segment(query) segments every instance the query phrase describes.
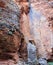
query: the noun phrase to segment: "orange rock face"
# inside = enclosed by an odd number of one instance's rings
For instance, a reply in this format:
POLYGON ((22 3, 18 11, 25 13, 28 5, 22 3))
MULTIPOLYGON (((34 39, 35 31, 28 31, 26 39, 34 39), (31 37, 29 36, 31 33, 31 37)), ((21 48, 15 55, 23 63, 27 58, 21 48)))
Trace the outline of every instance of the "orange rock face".
POLYGON ((29 40, 30 37, 31 39, 30 30, 29 19, 28 14, 30 9, 29 6, 29 2, 20 2, 21 9, 21 13, 20 24, 20 28, 24 35, 27 41, 28 40, 29 40))

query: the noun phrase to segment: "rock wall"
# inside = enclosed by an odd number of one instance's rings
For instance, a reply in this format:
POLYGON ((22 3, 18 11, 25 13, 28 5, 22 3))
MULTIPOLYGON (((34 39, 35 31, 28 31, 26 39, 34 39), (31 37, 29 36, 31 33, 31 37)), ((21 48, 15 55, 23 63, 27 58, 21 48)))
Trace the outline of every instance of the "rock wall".
MULTIPOLYGON (((13 65, 14 65, 14 62, 11 61, 8 63, 8 60, 10 59, 14 61, 19 63, 19 61, 22 62, 19 60, 19 57, 22 57, 22 60, 24 60, 25 61, 27 59, 27 46, 26 46, 26 42, 24 38, 24 36, 23 33, 20 30, 22 30, 20 29, 20 15, 21 13, 20 12, 22 11, 20 10, 19 5, 16 4, 14 0, 0 0, 0 50, 1 52, 0 52, 0 61, 2 59, 6 60, 7 63, 5 64, 5 62, 3 61, 5 65, 7 64, 7 65, 9 64, 12 65, 12 63, 13 63, 13 65), (7 59, 7 60, 6 59, 7 59)), ((3 63, 0 63, 0 65, 3 64, 3 63)), ((23 62, 24 63, 24 62, 23 62)), ((21 64, 22 64, 22 63, 21 64)))
MULTIPOLYGON (((48 0, 43 0, 43 1, 42 0, 33 0, 34 2, 31 1, 31 6, 33 8, 33 15, 30 17, 35 16, 32 18, 34 21, 33 21, 34 23, 32 23, 32 26, 34 30, 33 31, 34 33, 33 33, 34 35, 33 35, 34 38, 35 38, 36 41, 37 41, 38 44, 37 45, 41 45, 37 47, 39 48, 39 52, 41 53, 42 56, 42 54, 41 51, 44 53, 46 53, 47 56, 49 56, 52 50, 51 49, 53 47, 53 40, 52 40, 53 39, 53 19, 52 20, 49 20, 50 18, 53 18, 53 7, 52 7, 52 4, 51 4, 53 1, 51 0, 51 1, 48 1, 48 0), (44 50, 45 49, 45 51, 40 50, 40 48, 42 48, 44 50), (42 45, 43 47, 41 47, 42 45), (38 41, 40 41, 38 42, 38 41), (50 24, 51 24, 51 25, 50 24), (50 25, 50 26, 49 26, 50 25), (35 35, 36 35, 36 36, 35 35), (35 36, 35 37, 34 37, 35 36), (37 39, 37 40, 36 39, 37 39), (40 47, 40 48, 39 48, 40 47)), ((31 12, 32 13, 32 12, 31 12)), ((48 58, 48 57, 47 58, 48 58)))
POLYGON ((44 57, 48 59, 50 57, 52 50, 51 48, 53 47, 53 39, 52 41, 53 37, 53 3, 52 5, 53 1, 51 0, 30 0, 26 2, 26 0, 24 3, 24 0, 20 2, 20 6, 23 6, 20 8, 24 9, 22 13, 21 19, 22 17, 21 22, 22 20, 21 27, 23 32, 27 40, 32 40, 32 38, 35 42, 37 46, 39 55, 41 56, 39 57, 44 57), (25 8, 26 10, 26 5, 29 7, 30 7, 30 11, 26 14, 25 8), (27 2, 29 4, 26 4, 27 2))
POLYGON ((34 40, 36 45, 38 49, 38 53, 40 57, 44 57, 45 58, 46 56, 47 60, 50 56, 52 50, 51 49, 53 46, 53 39, 52 41, 53 37, 53 1, 51 0, 21 0, 23 1, 19 0, 0 0, 0 23, 1 21, 9 24, 14 26, 15 24, 16 28, 17 28, 21 30, 24 35, 25 38, 27 42, 30 40, 34 40))

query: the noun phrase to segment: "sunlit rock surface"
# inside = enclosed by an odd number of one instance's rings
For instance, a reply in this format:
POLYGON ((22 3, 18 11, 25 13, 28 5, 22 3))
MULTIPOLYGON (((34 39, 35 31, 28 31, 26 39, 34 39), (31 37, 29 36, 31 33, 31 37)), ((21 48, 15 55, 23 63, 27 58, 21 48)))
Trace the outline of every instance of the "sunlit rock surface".
POLYGON ((49 5, 49 2, 52 2, 52 0, 51 1, 48 1, 48 0, 31 0, 35 2, 31 2, 30 7, 31 7, 31 9, 29 15, 30 15, 30 20, 31 22, 30 21, 31 30, 34 38, 34 37, 35 41, 37 43, 37 46, 38 46, 38 51, 39 51, 39 53, 42 57, 46 57, 49 58, 50 54, 52 50, 51 49, 53 47, 53 40, 52 40, 53 39, 53 26, 52 25, 53 25, 53 22, 52 21, 53 21, 53 19, 49 21, 49 18, 53 18, 53 9, 52 8, 51 5, 49 5), (49 23, 52 24, 49 26, 49 23), (42 50, 42 49, 44 49, 42 50), (31 15, 30 14, 31 14, 31 15), (33 30, 33 31, 32 30, 33 30), (41 52, 42 51, 42 52, 41 52))

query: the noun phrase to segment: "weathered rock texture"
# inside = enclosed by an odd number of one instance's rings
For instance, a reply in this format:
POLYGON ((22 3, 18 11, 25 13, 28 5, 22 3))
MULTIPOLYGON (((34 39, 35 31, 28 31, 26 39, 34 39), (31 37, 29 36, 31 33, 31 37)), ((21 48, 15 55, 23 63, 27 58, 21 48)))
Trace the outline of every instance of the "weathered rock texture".
MULTIPOLYGON (((20 27, 19 22, 20 14, 19 5, 18 5, 12 0, 0 0, 0 59, 6 60, 10 59, 15 61, 15 63, 18 62, 19 64, 19 57, 22 57, 23 60, 26 60, 27 58, 27 52, 26 41, 25 41, 23 33, 20 31, 20 27)), ((9 64, 12 65, 12 64, 13 63, 9 64)), ((4 62, 4 64, 5 64, 5 63, 4 62)), ((0 63, 0 65, 1 65, 1 64, 0 63)))
MULTIPOLYGON (((49 4, 49 2, 53 2, 52 0, 34 0, 34 2, 31 2, 31 6, 33 8, 33 11, 34 11, 34 15, 31 15, 34 16, 34 19, 33 19, 34 21, 32 26, 33 26, 33 28, 34 29, 33 32, 34 32, 34 35, 33 36, 37 43, 39 49, 39 53, 41 53, 41 56, 43 54, 44 55, 45 52, 47 56, 50 56, 50 53, 51 53, 51 49, 53 47, 53 40, 52 39, 53 39, 53 8, 52 8, 52 5, 49 4), (38 13, 37 16, 35 16, 37 12, 38 13), (41 51, 43 52, 41 53, 41 51), (38 17, 40 17, 38 18, 38 17), (35 36, 35 35, 37 35, 35 36), (38 16, 38 17, 37 17, 38 16), (39 19, 39 20, 38 19, 39 19), (37 39, 37 40, 36 40, 37 39), (47 54, 48 54, 48 55, 47 54)), ((33 1, 33 0, 32 0, 33 1)), ((47 58, 48 58, 48 57, 47 58)))
MULTIPOLYGON (((5 31, 7 31, 4 33, 8 32, 9 35, 12 35, 13 35, 13 39, 15 39, 13 41, 15 44, 17 48, 17 43, 20 43, 20 39, 18 37, 19 41, 17 39, 17 33, 19 37, 20 33, 19 35, 18 32, 20 29, 21 31, 24 35, 24 37, 26 41, 26 42, 25 41, 22 43, 24 43, 22 46, 21 45, 19 49, 19 45, 21 44, 18 44, 18 49, 21 51, 19 51, 24 59, 26 59, 27 55, 25 53, 27 51, 26 48, 26 43, 27 41, 27 44, 29 40, 34 40, 36 45, 38 49, 39 58, 40 57, 47 58, 47 60, 50 56, 52 51, 51 49, 53 46, 53 0, 0 0, 0 22, 2 22, 2 26, 4 22, 5 23, 7 24, 5 25, 4 25, 3 29, 5 29, 5 30, 0 29, 2 30, 0 33, 2 38, 3 37, 4 39, 5 34, 2 33, 5 31), (9 30, 9 26, 7 25, 10 25, 14 28, 12 29, 11 30, 11 26, 9 30), (12 34, 12 30, 14 32, 15 29, 15 33, 13 33, 12 34), (6 25, 6 28, 5 27, 6 25), (23 52, 24 51, 24 54, 23 52)), ((6 39, 6 40, 11 40, 11 36, 10 37, 10 39, 9 38, 7 35, 6 35, 8 39, 6 39)), ((13 50, 15 48, 13 47, 12 47, 13 50)), ((9 48, 11 51, 11 47, 9 48)))
POLYGON ((51 49, 53 46, 53 39, 52 41, 53 37, 53 3, 52 5, 53 1, 51 0, 29 0, 29 2, 23 2, 25 1, 22 2, 21 0, 20 4, 21 8, 23 11, 21 15, 21 28, 26 38, 26 39, 31 40, 29 39, 34 39, 35 42, 37 46, 39 55, 41 56, 39 57, 44 57, 48 59, 50 57, 52 49, 51 49), (27 6, 30 7, 30 11, 26 14, 25 12, 27 11, 25 11, 26 7, 26 3, 28 3, 27 6))

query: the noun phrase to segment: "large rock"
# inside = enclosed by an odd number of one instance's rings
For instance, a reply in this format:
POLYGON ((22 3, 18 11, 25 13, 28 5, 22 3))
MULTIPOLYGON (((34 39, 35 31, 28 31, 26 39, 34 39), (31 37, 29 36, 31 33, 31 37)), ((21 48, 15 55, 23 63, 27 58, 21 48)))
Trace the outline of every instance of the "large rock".
POLYGON ((45 60, 47 59, 39 58, 39 64, 42 65, 48 65, 47 61, 45 60))
POLYGON ((37 55, 37 50, 36 46, 35 46, 33 41, 31 40, 30 40, 27 46, 28 56, 28 64, 31 65, 37 65, 38 64, 37 55))
POLYGON ((10 0, 6 1, 8 0, 3 1, 5 0, 0 0, 0 59, 5 59, 3 60, 7 59, 11 59, 15 61, 16 62, 18 62, 19 58, 20 55, 24 61, 25 59, 26 61, 27 55, 27 50, 26 41, 25 41, 23 33, 20 31, 20 24, 19 23, 20 19, 19 21, 20 15, 20 11, 18 5, 14 2, 16 1, 10 0), (2 3, 2 4, 1 5, 1 3, 2 3), (7 56, 9 57, 6 57, 7 56))
POLYGON ((34 39, 37 44, 36 44, 38 48, 39 55, 43 56, 41 57, 49 58, 51 54, 52 49, 51 49, 53 46, 53 40, 52 42, 53 36, 53 25, 52 27, 53 23, 52 24, 53 18, 53 10, 51 6, 53 5, 48 3, 53 1, 51 0, 47 1, 49 0, 29 0, 31 1, 30 6, 30 8, 31 6, 29 15, 30 19, 29 20, 31 21, 30 24, 32 35, 34 39), (33 3, 33 1, 34 1, 34 2, 33 3), (52 20, 51 19, 52 17, 52 20), (49 19, 50 19, 50 20, 49 21, 49 19), (49 24, 50 24, 50 25, 49 26, 49 24))
MULTIPOLYGON (((53 20, 48 20, 52 18, 53 18, 53 14, 52 3, 51 5, 52 1, 53 0, 27 0, 30 2, 24 2, 24 0, 22 0, 21 2, 20 0, 21 11, 22 9, 21 13, 22 11, 20 24, 21 29, 24 34, 25 37, 27 41, 30 39, 34 39, 35 42, 38 49, 39 56, 44 57, 48 59, 50 56, 52 50, 51 49, 53 46, 53 40, 52 42, 53 36, 53 26, 52 28, 53 23, 52 25, 53 21, 52 23, 53 20), (29 5, 30 9, 28 13, 26 15, 26 11, 28 11, 27 7, 28 7, 29 5)), ((16 3, 18 3, 17 1, 16 3)))

